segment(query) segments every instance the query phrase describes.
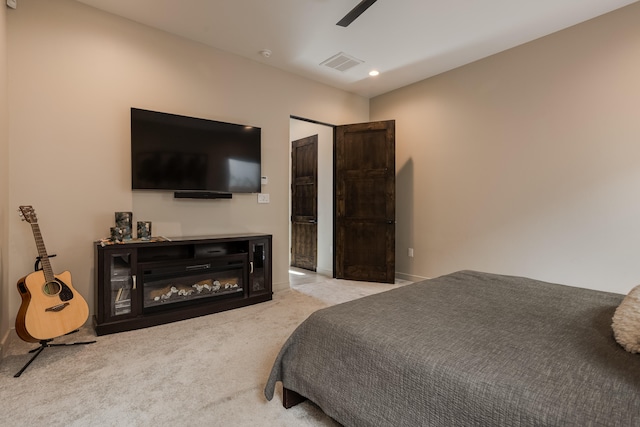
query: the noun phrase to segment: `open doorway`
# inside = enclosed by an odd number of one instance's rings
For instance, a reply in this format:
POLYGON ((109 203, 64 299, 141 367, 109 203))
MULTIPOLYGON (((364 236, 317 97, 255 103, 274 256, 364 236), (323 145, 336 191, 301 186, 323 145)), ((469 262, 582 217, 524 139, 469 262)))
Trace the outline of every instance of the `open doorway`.
MULTIPOLYGON (((316 272, 330 277, 334 277, 333 243, 334 227, 333 188, 333 174, 334 126, 299 118, 291 117, 290 122, 290 147, 294 141, 317 135, 317 198, 316 202, 317 212, 316 272)), ((290 250, 296 249, 292 245, 291 222, 292 215, 291 208, 291 203, 289 203, 289 215, 290 221, 289 236, 290 250)), ((289 170, 292 171, 292 165, 290 160, 289 170)), ((291 257, 288 264, 291 265, 291 257)), ((291 181, 291 172, 289 176, 291 181)))
MULTIPOLYGON (((317 141, 317 177, 313 177, 317 185, 316 198, 311 202, 317 210, 316 224, 317 244, 314 248, 317 259, 316 272, 332 277, 353 280, 393 283, 395 279, 395 121, 392 120, 336 126, 291 116, 290 121, 290 148, 293 141, 310 138, 317 141)), ((293 249, 291 227, 292 220, 291 195, 290 191, 289 215, 290 221, 289 238, 290 248, 293 249)), ((290 180, 293 173, 290 160, 290 180)))

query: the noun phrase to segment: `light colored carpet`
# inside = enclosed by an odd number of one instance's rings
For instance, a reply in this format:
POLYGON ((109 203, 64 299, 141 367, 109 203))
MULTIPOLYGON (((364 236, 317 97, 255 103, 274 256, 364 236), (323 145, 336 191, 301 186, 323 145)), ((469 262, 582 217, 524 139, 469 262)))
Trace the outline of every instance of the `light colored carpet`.
POLYGON ((96 340, 96 344, 46 348, 20 378, 12 377, 32 356, 26 352, 37 346, 22 342, 17 338, 11 340, 6 356, 0 364, 0 426, 261 426, 334 426, 338 425, 309 401, 288 410, 282 407, 281 383, 273 400, 269 402, 263 397, 263 389, 273 362, 281 346, 294 329, 315 310, 331 305, 383 291, 409 282, 400 282, 396 285, 346 281, 310 275, 312 283, 292 276, 292 288, 276 293, 272 301, 234 310, 140 330, 96 337, 92 328, 86 327, 74 334, 56 339, 55 343, 96 340))

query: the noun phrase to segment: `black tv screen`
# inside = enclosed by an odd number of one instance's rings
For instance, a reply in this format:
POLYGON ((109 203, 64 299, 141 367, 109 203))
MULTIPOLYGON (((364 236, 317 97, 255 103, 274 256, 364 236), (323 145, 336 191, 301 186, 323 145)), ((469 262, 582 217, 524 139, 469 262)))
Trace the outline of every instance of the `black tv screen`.
POLYGON ((131 108, 131 149, 132 189, 217 192, 224 193, 260 193, 261 157, 261 128, 133 108, 131 108))

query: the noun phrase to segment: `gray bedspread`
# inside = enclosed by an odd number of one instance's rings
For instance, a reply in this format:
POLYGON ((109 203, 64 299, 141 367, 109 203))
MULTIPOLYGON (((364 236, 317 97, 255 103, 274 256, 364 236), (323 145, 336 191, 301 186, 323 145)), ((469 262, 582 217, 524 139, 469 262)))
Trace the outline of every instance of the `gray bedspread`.
POLYGON ((276 382, 310 399, 341 424, 348 426, 640 426, 640 355, 628 353, 615 342, 611 328, 611 320, 615 309, 623 299, 622 295, 542 282, 525 278, 462 271, 316 311, 297 328, 284 345, 275 362, 265 388, 266 399, 272 399, 276 382))

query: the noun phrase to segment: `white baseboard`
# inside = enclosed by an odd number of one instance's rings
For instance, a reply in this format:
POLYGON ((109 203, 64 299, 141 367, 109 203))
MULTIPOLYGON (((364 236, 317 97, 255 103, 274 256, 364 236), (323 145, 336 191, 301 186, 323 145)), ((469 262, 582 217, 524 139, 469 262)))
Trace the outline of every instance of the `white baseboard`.
POLYGON ((331 270, 317 269, 316 273, 326 276, 330 277, 331 279, 333 276, 333 271, 331 270))
POLYGON ((430 278, 414 275, 395 271, 395 277, 398 279, 414 282, 417 282, 429 279, 430 278))
MULTIPOLYGON (((427 279, 427 278, 419 276, 406 274, 404 273, 399 272, 395 272, 395 278, 414 282, 421 281, 427 279)), ((333 277, 333 271, 331 270, 325 270, 319 269, 315 272, 329 277, 333 277)))

